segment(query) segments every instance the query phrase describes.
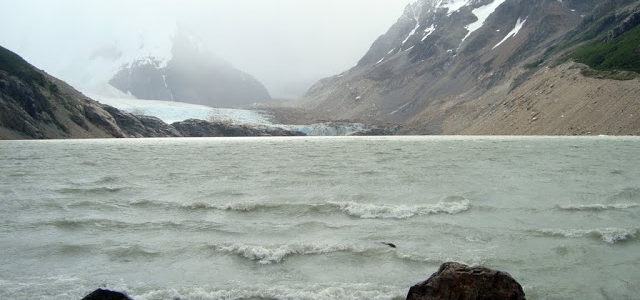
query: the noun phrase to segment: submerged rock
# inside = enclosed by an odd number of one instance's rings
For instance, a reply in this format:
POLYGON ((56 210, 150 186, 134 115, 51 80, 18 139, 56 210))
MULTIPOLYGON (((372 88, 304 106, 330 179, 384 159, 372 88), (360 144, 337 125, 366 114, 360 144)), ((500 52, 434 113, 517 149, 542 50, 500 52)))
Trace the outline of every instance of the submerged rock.
POLYGON ((83 298, 82 300, 133 300, 133 299, 123 293, 109 290, 103 289, 100 288, 91 293, 83 298))
POLYGON ((406 300, 437 300, 454 299, 461 300, 484 299, 498 299, 525 300, 524 292, 520 284, 507 273, 483 267, 473 267, 453 262, 448 262, 441 265, 438 271, 427 280, 411 287, 407 296, 406 300))

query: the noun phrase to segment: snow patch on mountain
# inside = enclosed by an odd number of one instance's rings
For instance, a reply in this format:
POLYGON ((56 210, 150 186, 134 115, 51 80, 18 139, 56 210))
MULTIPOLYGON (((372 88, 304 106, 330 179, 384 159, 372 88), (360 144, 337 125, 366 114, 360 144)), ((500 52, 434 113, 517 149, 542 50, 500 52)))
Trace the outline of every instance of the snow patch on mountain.
POLYGON ((414 28, 406 37, 402 42, 402 46, 403 45, 408 41, 411 36, 415 35, 420 27, 420 20, 423 4, 424 6, 424 1, 419 1, 421 2, 414 2, 409 4, 409 7, 411 12, 411 16, 410 16, 415 22, 416 23, 414 28))
POLYGON ((528 17, 524 19, 524 21, 519 18, 518 19, 513 29, 498 43, 492 48, 492 50, 498 47, 507 40, 512 37, 517 35, 522 28, 526 22, 528 17))
POLYGON ((468 5, 470 1, 471 0, 440 0, 436 6, 437 7, 447 8, 448 10, 447 14, 448 16, 452 14, 453 12, 457 11, 463 7, 468 5))
POLYGON ((477 30, 482 27, 486 20, 500 5, 507 0, 494 0, 494 1, 486 5, 477 8, 472 10, 472 13, 477 17, 477 21, 476 21, 464 27, 469 31, 466 35, 462 40, 463 43, 471 34, 477 30))
POLYGON ((434 24, 431 24, 430 27, 426 28, 424 31, 424 35, 421 41, 423 41, 434 32, 436 28, 434 24))

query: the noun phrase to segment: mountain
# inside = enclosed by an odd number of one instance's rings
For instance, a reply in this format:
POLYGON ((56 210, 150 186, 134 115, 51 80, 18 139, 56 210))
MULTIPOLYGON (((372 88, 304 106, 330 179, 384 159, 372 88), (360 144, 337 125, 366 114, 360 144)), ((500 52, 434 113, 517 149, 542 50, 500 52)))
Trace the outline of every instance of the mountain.
POLYGON ((640 107, 636 98, 640 93, 640 44, 639 38, 640 1, 610 0, 418 0, 410 2, 397 22, 383 35, 377 39, 355 67, 339 75, 324 79, 313 85, 299 104, 312 111, 319 119, 398 123, 404 125, 403 133, 444 134, 640 134, 640 107))
POLYGON ((101 137, 122 137, 126 136, 113 117, 98 103, 86 97, 63 82, 33 67, 16 54, 0 46, 0 138, 60 138, 73 137, 78 138, 101 137))
POLYGON ((49 75, 43 71, 37 69, 16 54, 0 46, 0 139, 87 138, 166 137, 244 136, 303 135, 299 132, 261 126, 251 126, 231 124, 227 122, 211 122, 200 120, 188 120, 174 123, 170 125, 155 117, 136 115, 122 111, 110 106, 102 104, 87 97, 62 81, 49 75))
POLYGON ((122 67, 120 71, 110 80, 110 84, 125 93, 129 93, 140 99, 180 101, 188 103, 206 105, 214 107, 238 107, 271 100, 269 93, 263 85, 253 77, 235 68, 230 64, 212 55, 202 47, 191 37, 179 31, 173 39, 172 58, 166 62, 154 57, 142 58, 122 67))

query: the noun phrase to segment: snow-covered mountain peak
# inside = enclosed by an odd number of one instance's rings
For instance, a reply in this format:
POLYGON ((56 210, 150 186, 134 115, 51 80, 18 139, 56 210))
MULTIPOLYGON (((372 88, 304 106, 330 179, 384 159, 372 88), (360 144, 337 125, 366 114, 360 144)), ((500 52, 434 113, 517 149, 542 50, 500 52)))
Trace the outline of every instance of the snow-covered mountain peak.
POLYGON ((124 65, 122 68, 135 68, 145 66, 151 66, 155 68, 163 68, 167 66, 169 59, 165 58, 159 58, 151 55, 147 55, 139 58, 135 60, 124 65))

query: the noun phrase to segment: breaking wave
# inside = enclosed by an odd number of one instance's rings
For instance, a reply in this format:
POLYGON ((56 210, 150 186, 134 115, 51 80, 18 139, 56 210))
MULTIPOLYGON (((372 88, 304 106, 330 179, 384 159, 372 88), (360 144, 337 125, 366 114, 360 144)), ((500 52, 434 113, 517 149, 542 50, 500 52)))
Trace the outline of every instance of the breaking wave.
POLYGON ((572 238, 589 237, 599 239, 607 243, 612 244, 637 238, 638 229, 610 228, 603 228, 601 229, 591 229, 587 230, 577 229, 570 230, 560 229, 545 229, 535 230, 537 233, 550 236, 572 238))
POLYGON ((456 202, 441 202, 432 205, 416 206, 394 205, 384 205, 368 204, 352 202, 336 202, 331 204, 338 208, 343 212, 348 215, 365 219, 385 219, 389 218, 398 219, 405 219, 416 216, 422 215, 441 214, 439 213, 454 214, 460 213, 470 209, 470 200, 464 200, 456 202))
POLYGON ((250 212, 269 211, 305 213, 326 213, 339 212, 354 217, 365 219, 405 219, 417 216, 446 213, 447 214, 457 214, 469 210, 471 206, 469 200, 460 200, 462 201, 444 202, 440 202, 435 204, 418 206, 396 205, 372 204, 353 202, 331 202, 323 204, 266 203, 235 203, 222 205, 218 205, 205 203, 197 203, 185 204, 181 206, 184 209, 195 210, 212 209, 241 212, 250 212))
POLYGON ((569 211, 593 211, 616 210, 621 210, 639 207, 640 205, 632 203, 619 203, 617 204, 595 204, 573 205, 560 205, 556 206, 557 209, 569 211))
POLYGON ((227 286, 223 288, 210 288, 198 287, 194 288, 172 289, 156 290, 145 292, 147 293, 132 296, 137 299, 201 299, 205 300, 214 299, 258 299, 263 300, 270 299, 293 300, 334 300, 343 299, 366 300, 375 300, 404 299, 406 295, 406 287, 402 286, 391 286, 369 283, 351 283, 337 282, 335 283, 297 285, 299 284, 276 285, 272 285, 253 284, 249 285, 238 283, 238 287, 232 286, 227 286))
POLYGON ((417 253, 404 252, 398 249, 391 248, 381 243, 372 244, 368 246, 347 244, 297 243, 299 244, 266 245, 244 244, 232 244, 210 245, 206 247, 219 253, 235 255, 264 265, 282 263, 288 258, 294 256, 317 255, 336 253, 341 252, 353 255, 372 257, 377 256, 387 257, 415 263, 424 263, 438 265, 447 261, 464 261, 472 264, 476 264, 484 262, 484 257, 464 257, 466 258, 448 256, 442 253, 432 253, 429 255, 425 255, 417 253))
POLYGON ((249 245, 239 244, 217 245, 212 245, 209 247, 218 252, 237 255, 244 258, 255 261, 261 264, 268 264, 279 263, 285 260, 287 257, 301 255, 313 255, 340 252, 347 252, 360 254, 370 251, 380 251, 389 252, 389 250, 382 247, 374 248, 366 248, 354 245, 338 244, 331 245, 325 244, 313 244, 298 243, 300 244, 280 245, 249 245))

